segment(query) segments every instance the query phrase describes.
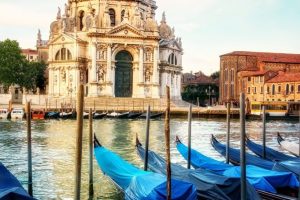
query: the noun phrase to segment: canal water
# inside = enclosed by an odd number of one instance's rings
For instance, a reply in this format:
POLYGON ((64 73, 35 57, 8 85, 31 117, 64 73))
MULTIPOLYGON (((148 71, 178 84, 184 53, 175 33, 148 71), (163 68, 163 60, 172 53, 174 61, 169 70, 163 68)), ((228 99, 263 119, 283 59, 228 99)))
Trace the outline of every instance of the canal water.
MULTIPOLYGON (((76 120, 45 120, 45 121, 32 121, 33 153, 33 182, 34 196, 38 199, 72 199, 74 190, 74 186, 76 127, 76 120)), ((138 134, 142 143, 144 143, 146 124, 144 120, 118 120, 104 119, 94 121, 94 130, 103 145, 122 156, 123 158, 139 167, 143 168, 143 163, 137 155, 135 149, 135 135, 138 134)), ((26 183, 27 177, 27 162, 26 121, 16 121, 0 120, 0 160, 22 183, 25 189, 27 187, 26 183)), ((215 134, 223 142, 225 142, 226 123, 225 119, 194 119, 192 125, 192 147, 200 151, 206 155, 213 157, 219 160, 225 160, 210 146, 210 135, 215 134)), ((109 179, 102 174, 94 160, 94 185, 95 195, 94 199, 109 199, 115 200, 122 199, 123 195, 112 183, 109 179)), ((295 139, 299 131, 299 126, 297 121, 269 121, 267 125, 267 145, 274 148, 282 151, 276 141, 276 132, 285 132, 291 139, 295 139)), ((186 145, 187 143, 187 133, 188 123, 186 119, 171 119, 171 150, 172 162, 186 166, 186 162, 179 154, 176 149, 174 141, 177 134, 186 145)), ((150 149, 164 156, 164 124, 163 120, 152 120, 150 128, 150 149)), ((81 199, 88 199, 88 120, 84 120, 83 155, 82 188, 81 199)), ((260 120, 246 122, 247 132, 255 141, 261 142, 261 135, 262 125, 260 120)), ((231 144, 235 147, 239 147, 239 120, 233 120, 231 124, 232 139, 231 144)))

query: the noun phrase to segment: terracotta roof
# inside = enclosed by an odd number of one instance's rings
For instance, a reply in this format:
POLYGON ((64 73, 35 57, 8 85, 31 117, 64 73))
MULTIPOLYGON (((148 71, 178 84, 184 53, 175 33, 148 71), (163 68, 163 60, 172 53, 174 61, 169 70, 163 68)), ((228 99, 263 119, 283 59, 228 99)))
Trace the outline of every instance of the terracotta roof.
POLYGON ((220 57, 225 56, 255 56, 257 57, 259 61, 270 62, 275 62, 294 63, 300 63, 300 54, 293 54, 281 53, 263 52, 259 52, 241 51, 235 51, 233 52, 221 55, 220 57))
POLYGON ((22 49, 22 53, 25 54, 38 54, 37 50, 29 49, 22 49))
POLYGON ((263 75, 267 72, 269 72, 264 70, 262 71, 242 71, 240 72, 240 76, 245 77, 254 76, 258 76, 263 75))
POLYGON ((287 73, 280 71, 277 76, 274 77, 267 81, 269 83, 274 83, 291 82, 300 82, 300 73, 287 73))

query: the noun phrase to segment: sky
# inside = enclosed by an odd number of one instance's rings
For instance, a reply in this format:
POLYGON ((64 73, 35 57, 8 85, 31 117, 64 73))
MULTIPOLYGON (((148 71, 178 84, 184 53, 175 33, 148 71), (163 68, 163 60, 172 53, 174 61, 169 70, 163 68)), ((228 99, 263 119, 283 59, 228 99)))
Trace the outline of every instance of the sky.
MULTIPOLYGON (((158 8, 156 12, 156 19, 160 24, 162 12, 166 11, 167 22, 171 27, 175 26, 175 32, 176 36, 181 37, 184 49, 183 62, 183 72, 191 72, 201 71, 208 75, 219 70, 219 56, 233 51, 258 51, 292 53, 300 53, 300 0, 184 0, 156 0, 158 8)), ((67 0, 0 0, 0 40, 9 39, 17 40, 22 48, 35 48, 36 37, 38 29, 41 29, 43 39, 48 39, 50 23, 55 20, 58 5, 63 9, 67 0)))

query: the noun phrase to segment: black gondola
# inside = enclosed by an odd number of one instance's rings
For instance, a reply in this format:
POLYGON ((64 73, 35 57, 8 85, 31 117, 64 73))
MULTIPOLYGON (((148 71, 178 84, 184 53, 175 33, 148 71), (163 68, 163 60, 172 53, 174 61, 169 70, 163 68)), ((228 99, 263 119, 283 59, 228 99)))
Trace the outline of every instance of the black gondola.
POLYGON ((136 119, 142 115, 142 113, 140 112, 129 112, 128 116, 126 117, 129 119, 136 119))
MULTIPOLYGON (((157 119, 162 117, 164 113, 162 112, 158 113, 150 113, 150 119, 157 119)), ((139 116, 139 118, 146 119, 147 115, 147 113, 143 113, 143 114, 139 116)))
POLYGON ((100 119, 104 118, 107 114, 108 113, 96 113, 98 112, 94 113, 93 118, 94 119, 100 119))

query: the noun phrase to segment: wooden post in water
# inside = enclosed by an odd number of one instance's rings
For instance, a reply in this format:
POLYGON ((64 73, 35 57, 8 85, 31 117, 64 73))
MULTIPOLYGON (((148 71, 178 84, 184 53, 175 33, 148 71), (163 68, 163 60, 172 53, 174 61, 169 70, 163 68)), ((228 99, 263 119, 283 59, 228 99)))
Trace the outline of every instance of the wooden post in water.
POLYGON ((246 200, 246 172, 245 153, 245 113, 245 94, 243 93, 241 93, 240 98, 240 159, 241 177, 241 200, 246 200))
POLYGON ((92 108, 90 108, 89 113, 89 196, 92 197, 94 193, 93 186, 93 137, 94 139, 93 132, 93 121, 92 108))
POLYGON ((229 102, 227 102, 227 127, 226 142, 226 163, 229 164, 229 156, 230 140, 230 119, 231 103, 229 102))
POLYGON ((266 107, 264 104, 262 108, 263 110, 263 116, 262 114, 263 120, 262 118, 263 124, 263 157, 265 160, 266 156, 266 107))
POLYGON ((165 139, 166 157, 166 161, 167 161, 166 165, 167 169, 166 168, 167 174, 167 200, 171 200, 171 167, 170 148, 170 89, 167 85, 166 87, 166 93, 167 98, 166 105, 167 105, 165 117, 165 139))
POLYGON ((94 112, 96 109, 95 98, 93 102, 94 106, 94 112))
POLYGON ((189 105, 188 120, 188 159, 187 168, 190 169, 191 165, 191 131, 192 115, 192 104, 189 105))
POLYGON ((197 106, 200 107, 200 104, 199 97, 197 97, 197 106))
POLYGON ((28 192, 30 196, 33 196, 32 178, 32 145, 31 128, 31 103, 29 102, 26 103, 26 107, 27 113, 26 112, 27 126, 27 144, 28 162, 28 192))
POLYGON ((84 90, 83 85, 80 85, 79 89, 78 87, 77 100, 77 127, 76 146, 76 151, 75 170, 75 200, 80 200, 81 179, 81 175, 82 155, 82 142, 83 122, 83 114, 84 94, 84 90))
POLYGON ((147 171, 148 167, 148 157, 149 141, 149 135, 150 131, 149 133, 150 127, 150 105, 148 105, 146 119, 146 137, 145 152, 144 170, 147 171))

